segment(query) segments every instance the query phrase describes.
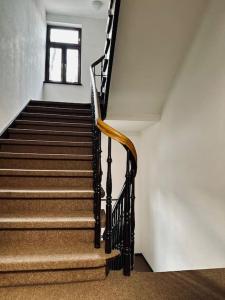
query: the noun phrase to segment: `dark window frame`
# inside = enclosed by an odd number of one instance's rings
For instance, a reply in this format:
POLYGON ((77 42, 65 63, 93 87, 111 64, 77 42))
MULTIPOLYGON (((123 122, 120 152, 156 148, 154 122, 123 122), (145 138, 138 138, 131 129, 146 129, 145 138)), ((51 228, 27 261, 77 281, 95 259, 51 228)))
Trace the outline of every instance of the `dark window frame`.
POLYGON ((46 48, 46 55, 45 76, 45 83, 61 84, 72 85, 82 85, 81 82, 81 56, 82 34, 82 30, 81 28, 52 25, 47 25, 47 29, 46 48), (61 81, 51 81, 49 78, 50 55, 50 49, 53 48, 58 48, 62 49, 62 76, 61 81), (78 81, 73 83, 69 82, 66 81, 66 67, 67 65, 66 58, 67 60, 66 53, 68 49, 77 49, 78 51, 78 81), (78 44, 51 42, 50 39, 50 35, 51 29, 58 29, 78 31, 79 35, 79 42, 78 44))

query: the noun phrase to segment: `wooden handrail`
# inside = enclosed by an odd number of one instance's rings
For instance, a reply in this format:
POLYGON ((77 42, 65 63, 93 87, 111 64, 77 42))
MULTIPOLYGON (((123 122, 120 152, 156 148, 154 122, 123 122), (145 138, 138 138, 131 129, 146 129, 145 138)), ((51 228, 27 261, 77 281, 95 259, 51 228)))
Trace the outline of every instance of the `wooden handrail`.
MULTIPOLYGON (((112 127, 102 120, 101 116, 100 101, 98 91, 97 92, 96 82, 93 69, 96 65, 96 61, 91 67, 91 78, 94 100, 96 122, 96 126, 97 126, 99 130, 107 136, 118 142, 126 148, 132 153, 135 164, 137 164, 137 154, 135 146, 129 138, 112 127)), ((103 56, 98 62, 98 63, 102 62, 100 60, 105 58, 103 56)))
POLYGON ((124 146, 131 151, 135 160, 136 163, 137 161, 137 153, 134 145, 130 139, 126 136, 106 123, 100 119, 98 119, 96 124, 100 131, 106 135, 107 136, 118 142, 124 146))

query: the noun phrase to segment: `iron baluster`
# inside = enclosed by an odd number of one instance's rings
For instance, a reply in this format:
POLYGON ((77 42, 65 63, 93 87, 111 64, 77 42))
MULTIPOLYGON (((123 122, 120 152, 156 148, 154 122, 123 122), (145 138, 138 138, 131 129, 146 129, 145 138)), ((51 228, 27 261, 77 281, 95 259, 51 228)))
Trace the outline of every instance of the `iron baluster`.
POLYGON ((108 138, 108 151, 107 166, 108 168, 107 173, 107 177, 106 190, 107 194, 106 209, 106 235, 105 248, 107 254, 111 253, 112 249, 112 179, 111 166, 112 162, 111 149, 111 138, 108 138))

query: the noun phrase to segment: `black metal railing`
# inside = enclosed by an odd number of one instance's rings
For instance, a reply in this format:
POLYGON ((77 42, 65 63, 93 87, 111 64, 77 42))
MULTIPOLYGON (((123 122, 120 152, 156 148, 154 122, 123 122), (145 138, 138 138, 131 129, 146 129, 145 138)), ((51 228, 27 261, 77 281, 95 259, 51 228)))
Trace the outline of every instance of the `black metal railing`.
POLYGON ((106 29, 106 40, 104 54, 100 59, 101 69, 101 73, 98 75, 101 79, 99 93, 101 107, 102 117, 103 121, 106 118, 107 112, 109 94, 110 90, 112 70, 114 58, 115 47, 118 25, 119 15, 121 3, 121 0, 111 0, 110 3, 108 13, 108 19, 106 29))
POLYGON ((109 126, 103 121, 106 116, 109 90, 110 85, 114 51, 120 4, 121 0, 112 0, 110 3, 108 23, 107 24, 107 37, 106 41, 105 54, 91 65, 91 71, 92 93, 91 93, 93 120, 93 160, 94 180, 93 184, 94 188, 94 210, 96 223, 95 228, 95 248, 101 248, 101 195, 102 188, 101 137, 102 133, 108 137, 107 158, 106 201, 106 222, 103 237, 105 241, 105 252, 110 253, 114 250, 120 250, 120 256, 109 263, 109 268, 113 270, 118 270, 123 269, 124 275, 129 276, 134 264, 135 219, 135 180, 137 169, 137 157, 135 148, 132 142, 126 136, 109 126), (112 168, 113 159, 112 152, 112 141, 117 141, 123 146, 127 154, 126 163, 126 168, 124 171, 124 182, 121 194, 113 207, 112 194, 113 185, 112 168))

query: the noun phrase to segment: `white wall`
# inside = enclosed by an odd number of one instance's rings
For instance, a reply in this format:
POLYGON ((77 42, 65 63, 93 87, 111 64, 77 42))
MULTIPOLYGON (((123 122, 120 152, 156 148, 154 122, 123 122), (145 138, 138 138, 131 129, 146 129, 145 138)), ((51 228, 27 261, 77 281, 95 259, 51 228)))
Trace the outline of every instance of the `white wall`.
POLYGON ((30 99, 40 99, 42 96, 42 91, 44 76, 45 48, 46 33, 45 18, 45 12, 40 2, 36 0, 22 0, 18 1, 8 0, 0 0, 0 64, 1 68, 0 85, 0 102, 1 106, 0 113, 0 133, 10 123, 30 99))
POLYGON ((50 22, 62 23, 66 26, 67 22, 69 24, 82 25, 82 57, 81 66, 82 86, 73 86, 57 84, 45 84, 44 91, 44 100, 53 101, 62 101, 82 103, 90 102, 90 67, 93 62, 103 55, 106 35, 105 31, 106 27, 106 19, 99 19, 80 17, 65 16, 53 15, 47 15, 47 21, 50 22))
POLYGON ((155 271, 162 271, 207 268, 216 268, 225 267, 225 4, 224 0, 211 0, 202 23, 169 97, 168 101, 164 109, 161 122, 144 131, 141 138, 141 172, 142 192, 141 198, 143 216, 142 223, 143 236, 141 245, 145 256, 155 271))

